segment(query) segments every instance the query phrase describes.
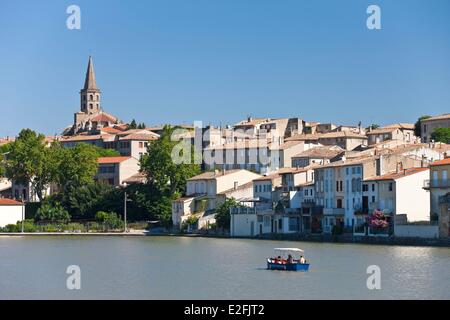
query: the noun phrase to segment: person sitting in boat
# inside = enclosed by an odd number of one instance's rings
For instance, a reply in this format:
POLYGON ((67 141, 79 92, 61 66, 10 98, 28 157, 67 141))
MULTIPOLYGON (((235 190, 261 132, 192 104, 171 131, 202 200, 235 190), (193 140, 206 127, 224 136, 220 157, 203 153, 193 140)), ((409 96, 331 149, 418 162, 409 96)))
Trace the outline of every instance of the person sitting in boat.
POLYGON ((275 260, 276 263, 281 264, 283 263, 283 260, 281 256, 278 256, 275 260))
POLYGON ((300 258, 300 264, 305 264, 306 263, 306 259, 302 256, 300 258))
POLYGON ((287 263, 289 264, 293 264, 294 262, 293 256, 290 254, 288 256, 287 263))

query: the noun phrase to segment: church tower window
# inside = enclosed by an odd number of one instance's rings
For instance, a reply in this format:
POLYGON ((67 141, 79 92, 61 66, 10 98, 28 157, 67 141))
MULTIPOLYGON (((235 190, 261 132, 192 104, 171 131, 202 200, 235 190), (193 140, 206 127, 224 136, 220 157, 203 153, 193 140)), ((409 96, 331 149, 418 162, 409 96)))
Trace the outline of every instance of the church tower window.
POLYGON ((93 104, 91 102, 89 105, 90 109, 93 109, 93 104))

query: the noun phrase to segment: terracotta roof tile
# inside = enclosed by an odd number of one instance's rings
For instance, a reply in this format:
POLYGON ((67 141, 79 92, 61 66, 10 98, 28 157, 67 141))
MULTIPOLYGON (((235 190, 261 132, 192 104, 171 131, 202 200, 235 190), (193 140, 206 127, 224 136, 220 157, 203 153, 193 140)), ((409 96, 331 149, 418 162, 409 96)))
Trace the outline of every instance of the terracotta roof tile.
POLYGON ((15 200, 4 198, 0 198, 0 205, 23 205, 23 203, 15 200))
POLYGON ((446 158, 441 160, 436 161, 429 165, 432 166, 446 165, 450 165, 450 158, 446 158))
POLYGON ((424 168, 421 167, 417 168, 411 168, 399 171, 398 173, 394 172, 388 173, 384 175, 363 180, 365 181, 374 181, 393 180, 400 179, 400 178, 412 175, 421 172, 429 170, 428 168, 424 168))
POLYGON ((118 156, 114 157, 102 157, 98 158, 98 164, 112 164, 119 163, 123 162, 132 158, 133 157, 127 156, 118 156))

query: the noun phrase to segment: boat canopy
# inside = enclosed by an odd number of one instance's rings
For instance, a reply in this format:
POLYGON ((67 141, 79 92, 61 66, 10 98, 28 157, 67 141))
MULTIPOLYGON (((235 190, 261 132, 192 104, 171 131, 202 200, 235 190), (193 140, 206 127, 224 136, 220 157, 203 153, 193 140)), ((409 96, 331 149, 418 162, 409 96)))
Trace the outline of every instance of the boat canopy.
POLYGON ((304 251, 302 249, 296 248, 275 248, 274 251, 290 252, 303 253, 304 251))

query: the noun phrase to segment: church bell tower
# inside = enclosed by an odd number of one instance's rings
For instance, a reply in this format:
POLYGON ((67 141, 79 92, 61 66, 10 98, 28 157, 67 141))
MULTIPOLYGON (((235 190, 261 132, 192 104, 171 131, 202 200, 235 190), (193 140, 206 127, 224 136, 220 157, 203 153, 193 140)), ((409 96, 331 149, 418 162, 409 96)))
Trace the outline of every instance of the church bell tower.
POLYGON ((84 87, 80 92, 80 108, 82 113, 88 114, 92 114, 97 113, 101 111, 100 98, 101 100, 101 91, 97 87, 95 79, 95 75, 92 57, 89 57, 88 67, 87 69, 84 87))

